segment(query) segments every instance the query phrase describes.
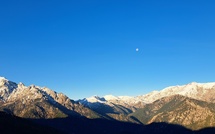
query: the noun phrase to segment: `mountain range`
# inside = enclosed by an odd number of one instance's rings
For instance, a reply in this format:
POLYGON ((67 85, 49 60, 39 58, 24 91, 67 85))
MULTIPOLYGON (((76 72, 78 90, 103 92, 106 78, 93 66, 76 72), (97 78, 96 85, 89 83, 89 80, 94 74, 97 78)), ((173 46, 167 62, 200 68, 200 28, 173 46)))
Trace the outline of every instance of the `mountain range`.
MULTIPOLYGON (((84 124, 82 123, 89 123, 96 124, 91 126, 91 128, 101 125, 96 123, 101 122, 110 126, 115 123, 121 126, 127 126, 137 125, 138 131, 142 130, 147 131, 144 127, 147 125, 158 123, 162 124, 161 126, 165 126, 161 123, 184 126, 184 130, 193 132, 210 127, 215 127, 215 82, 207 83, 199 83, 193 82, 186 85, 168 87, 160 91, 154 91, 148 94, 133 97, 127 96, 118 96, 108 95, 101 97, 97 96, 93 96, 89 98, 86 98, 75 101, 71 99, 62 93, 58 93, 48 88, 33 85, 29 86, 26 86, 22 83, 17 84, 17 83, 10 81, 3 77, 0 77, 0 111, 10 115, 16 116, 20 118, 30 119, 34 122, 56 128, 65 132, 70 133, 67 129, 73 129, 69 126, 59 124, 59 120, 64 122, 68 122, 78 128, 84 124), (78 123, 74 125, 74 121, 78 123), (60 126, 62 127, 55 127, 60 126)), ((105 131, 114 133, 104 126, 101 126, 105 131)), ((78 133, 78 132, 75 128, 73 132, 78 133)), ((90 129, 95 133, 98 131, 90 129)), ((100 134, 102 130, 99 129, 100 134)), ((84 134, 87 131, 83 131, 84 134)))
POLYGON ((0 79, 0 110, 5 111, 12 113, 17 116, 27 118, 60 118, 70 116, 83 116, 89 118, 96 118, 100 117, 99 115, 90 109, 81 105, 70 99, 65 95, 61 93, 56 93, 56 92, 45 87, 41 87, 33 85, 32 85, 28 87, 26 86, 22 83, 17 84, 2 77, 0 79))
POLYGON ((194 130, 199 129, 206 127, 211 127, 215 125, 214 119, 215 119, 214 113, 215 87, 215 83, 199 83, 193 82, 186 85, 180 86, 174 86, 168 87, 160 91, 154 91, 148 94, 135 97, 121 96, 117 97, 115 96, 109 95, 102 97, 95 96, 79 100, 80 103, 89 108, 103 115, 106 115, 118 120, 128 121, 135 122, 140 122, 144 124, 148 124, 154 122, 166 122, 170 123, 179 124, 194 130), (121 117, 127 117, 125 118, 119 118, 121 117))

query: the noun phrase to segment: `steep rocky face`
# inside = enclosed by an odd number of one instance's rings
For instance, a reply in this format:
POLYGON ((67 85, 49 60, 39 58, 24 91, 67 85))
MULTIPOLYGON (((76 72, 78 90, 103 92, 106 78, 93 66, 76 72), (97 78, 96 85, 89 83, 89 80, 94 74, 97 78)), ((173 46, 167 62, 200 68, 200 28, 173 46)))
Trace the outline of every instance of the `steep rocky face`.
POLYGON ((70 99, 65 95, 61 93, 57 93, 47 88, 43 88, 33 85, 26 87, 23 83, 17 84, 8 80, 4 78, 0 78, 0 90, 1 102, 0 109, 4 111, 11 112, 16 115, 20 117, 31 118, 57 118, 71 116, 84 116, 88 118, 99 118, 99 115, 93 111, 77 103, 70 99))
POLYGON ((215 104, 213 103, 206 102, 193 99, 179 95, 175 95, 173 96, 165 97, 154 102, 150 104, 145 105, 144 108, 138 110, 130 115, 132 117, 137 119, 144 124, 149 124, 153 122, 167 122, 173 124, 177 124, 182 125, 190 129, 196 130, 199 129, 207 127, 211 127, 215 126, 215 104))
POLYGON ((17 88, 17 84, 13 82, 9 81, 3 77, 0 77, 0 100, 3 101, 8 98, 10 94, 13 90, 13 89, 17 88))

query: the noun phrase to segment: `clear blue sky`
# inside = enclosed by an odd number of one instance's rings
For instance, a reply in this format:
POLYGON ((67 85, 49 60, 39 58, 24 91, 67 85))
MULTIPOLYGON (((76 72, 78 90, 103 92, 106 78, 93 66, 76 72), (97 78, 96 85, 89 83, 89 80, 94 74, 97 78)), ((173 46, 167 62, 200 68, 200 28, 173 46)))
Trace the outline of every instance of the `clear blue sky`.
POLYGON ((62 92, 68 95, 71 99, 76 99, 98 95, 102 96, 107 94, 136 96, 147 93, 153 90, 159 90, 167 86, 185 84, 195 81, 198 82, 208 82, 215 81, 215 0, 209 0, 118 0, 70 0, 66 1, 54 0, 1 0, 0 5, 0 58, 1 62, 0 67, 0 75, 16 82, 23 82, 28 86, 32 84, 48 87, 58 92, 62 92), (139 47, 139 52, 134 51, 139 47))

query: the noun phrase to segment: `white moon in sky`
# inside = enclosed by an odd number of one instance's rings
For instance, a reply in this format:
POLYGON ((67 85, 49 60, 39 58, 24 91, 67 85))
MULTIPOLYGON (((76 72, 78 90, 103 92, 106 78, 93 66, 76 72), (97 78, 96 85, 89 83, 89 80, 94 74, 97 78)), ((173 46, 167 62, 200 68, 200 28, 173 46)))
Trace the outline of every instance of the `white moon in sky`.
POLYGON ((136 52, 140 51, 139 50, 139 48, 136 48, 136 52))

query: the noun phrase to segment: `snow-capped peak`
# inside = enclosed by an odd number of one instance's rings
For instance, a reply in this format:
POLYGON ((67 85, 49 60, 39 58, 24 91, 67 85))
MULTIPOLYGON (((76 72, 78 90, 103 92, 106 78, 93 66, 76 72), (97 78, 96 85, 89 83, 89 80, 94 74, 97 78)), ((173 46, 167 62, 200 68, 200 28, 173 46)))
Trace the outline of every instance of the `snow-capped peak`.
POLYGON ((0 75, 0 82, 4 81, 8 81, 5 77, 1 77, 0 75))
POLYGON ((20 82, 18 85, 19 88, 26 88, 26 86, 22 83, 20 82))
POLYGON ((215 82, 210 82, 208 83, 199 83, 198 85, 203 87, 204 88, 209 89, 214 87, 215 86, 215 82))
POLYGON ((184 90, 192 91, 189 89, 194 89, 200 87, 205 88, 203 89, 208 89, 213 88, 214 85, 215 87, 215 82, 203 83, 191 82, 193 83, 186 84, 188 85, 184 85, 178 86, 180 85, 175 86, 171 86, 166 88, 162 90, 161 89, 161 93, 163 91, 172 91, 172 92, 180 90, 178 91, 186 91, 184 90))
POLYGON ((118 97, 111 95, 106 95, 104 96, 105 100, 109 101, 107 100, 115 100, 120 99, 118 97))
POLYGON ((163 97, 165 97, 173 95, 181 95, 192 98, 206 101, 212 99, 212 98, 207 97, 211 95, 211 94, 215 94, 215 90, 209 90, 213 88, 215 88, 215 82, 205 83, 201 83, 193 82, 186 85, 184 85, 178 86, 180 85, 175 86, 171 86, 163 89, 164 90, 159 91, 155 91, 148 94, 142 96, 138 96, 139 99, 141 99, 147 103, 151 103, 152 102, 163 97))
POLYGON ((101 97, 94 95, 96 96, 89 97, 91 98, 86 98, 87 101, 92 103, 97 102, 101 102, 101 103, 106 101, 105 98, 101 97))

